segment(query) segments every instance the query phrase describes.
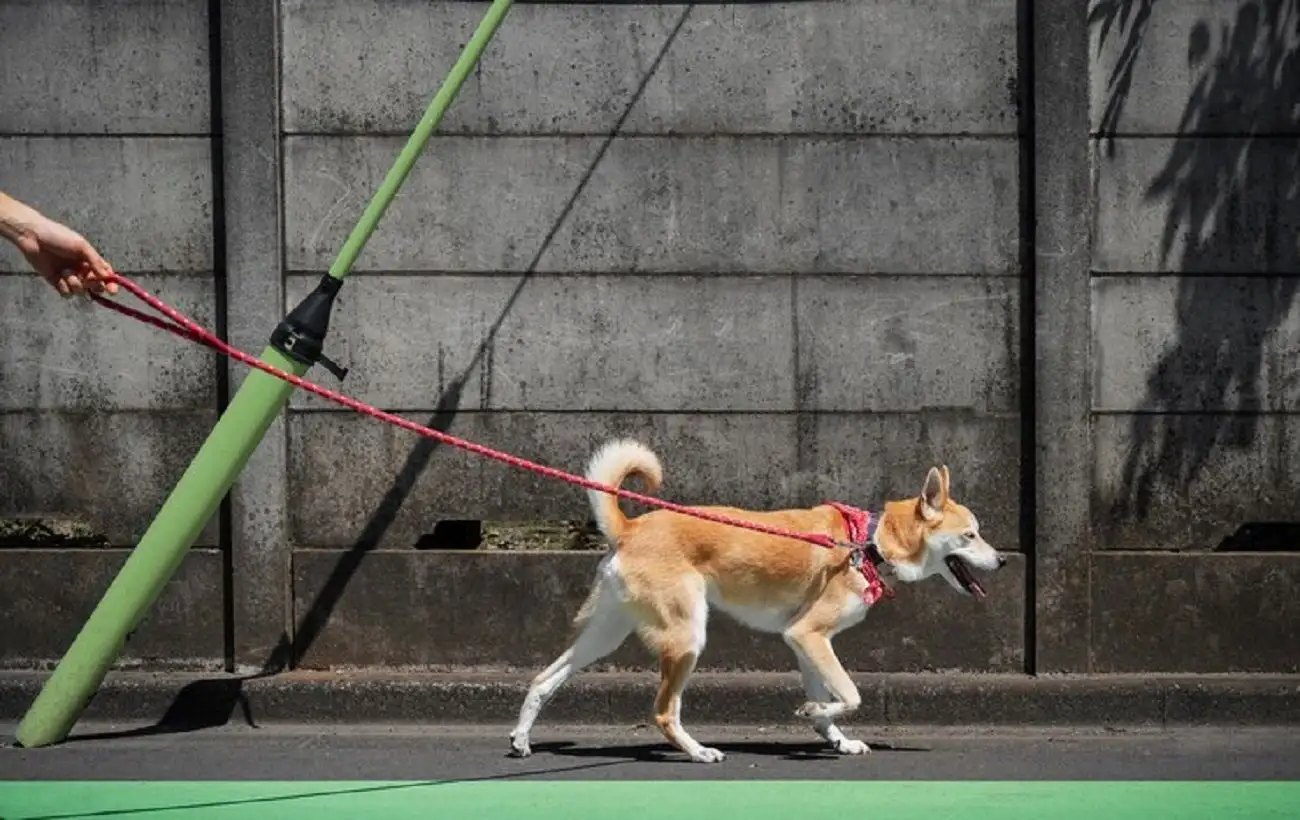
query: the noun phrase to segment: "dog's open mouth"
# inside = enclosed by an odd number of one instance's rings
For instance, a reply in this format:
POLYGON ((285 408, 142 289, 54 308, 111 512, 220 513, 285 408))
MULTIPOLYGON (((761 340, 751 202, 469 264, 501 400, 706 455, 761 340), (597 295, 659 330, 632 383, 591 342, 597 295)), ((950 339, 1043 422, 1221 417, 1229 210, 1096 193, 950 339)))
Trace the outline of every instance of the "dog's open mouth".
POLYGON ((977 598, 982 599, 986 597, 985 590, 975 577, 966 562, 958 556, 950 555, 944 558, 947 567, 954 577, 966 592, 977 598))

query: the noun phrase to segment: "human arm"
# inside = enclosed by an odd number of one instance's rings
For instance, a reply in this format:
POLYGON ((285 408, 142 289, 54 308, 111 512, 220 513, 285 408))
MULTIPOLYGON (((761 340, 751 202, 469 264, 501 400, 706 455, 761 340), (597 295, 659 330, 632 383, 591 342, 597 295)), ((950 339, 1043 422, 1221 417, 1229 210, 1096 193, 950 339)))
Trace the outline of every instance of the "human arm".
POLYGON ((0 191, 0 234, 22 252, 28 263, 62 295, 67 296, 89 292, 116 294, 117 290, 112 268, 82 235, 0 191))

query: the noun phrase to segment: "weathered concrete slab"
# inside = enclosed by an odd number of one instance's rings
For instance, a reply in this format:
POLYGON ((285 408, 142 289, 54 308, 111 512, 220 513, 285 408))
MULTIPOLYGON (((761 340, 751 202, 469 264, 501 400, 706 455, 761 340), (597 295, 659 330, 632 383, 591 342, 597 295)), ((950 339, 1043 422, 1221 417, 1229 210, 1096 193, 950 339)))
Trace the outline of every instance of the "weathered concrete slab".
MULTIPOLYGON (((4 550, 0 550, 0 663, 10 669, 41 667, 59 659, 66 651, 128 556, 127 550, 4 550)), ((113 668, 194 669, 221 669, 223 655, 221 555, 214 550, 191 550, 142 623, 129 639, 113 668)))
POLYGON ((1181 0, 1177 2, 1092 3, 1091 53, 1096 56, 1091 67, 1091 126, 1094 133, 1155 134, 1194 133, 1295 133, 1300 124, 1291 113, 1296 90, 1296 78, 1279 64, 1294 47, 1294 21, 1288 17, 1286 3, 1224 2, 1217 0, 1181 0), (1125 21, 1119 16, 1126 8, 1130 13, 1125 21))
POLYGON ((1197 276, 1099 278, 1092 280, 1093 409, 1100 411, 1292 411, 1300 409, 1300 384, 1294 377, 1293 363, 1300 355, 1300 284, 1294 276, 1233 278, 1197 276))
POLYGON ((1167 725, 1212 725, 1228 723, 1263 725, 1281 725, 1300 718, 1300 686, 1293 676, 1253 675, 1232 676, 1215 675, 1199 678, 1174 679, 1165 696, 1165 721, 1167 725))
MULTIPOLYGON (((1018 419, 947 415, 813 415, 800 424, 797 416, 780 414, 482 413, 458 413, 448 427, 451 434, 579 474, 596 447, 612 436, 630 435, 642 439, 660 455, 666 470, 663 498, 684 502, 766 507, 814 504, 831 497, 866 506, 916 494, 929 466, 946 462, 954 474, 954 490, 978 512, 983 530, 1003 550, 1018 550, 1018 419)), ((429 450, 416 435, 349 413, 296 413, 290 418, 290 512, 294 544, 306 547, 349 547, 376 521, 390 522, 378 544, 392 548, 410 547, 442 519, 530 520, 585 519, 590 514, 584 494, 577 488, 450 447, 429 450), (396 511, 386 496, 398 486, 411 488, 396 511)), ((411 413, 407 416, 425 424, 430 417, 411 413)), ((439 418, 439 429, 447 429, 447 417, 439 418)))
POLYGON ((0 54, 0 76, 6 77, 6 103, 0 107, 0 132, 13 134, 108 133, 197 134, 209 132, 208 3, 203 0, 117 0, 108 4, 78 0, 11 0, 0 5, 0 32, 7 33, 0 54))
MULTIPOLYGON (((522 278, 514 276, 368 276, 344 292, 331 324, 330 354, 352 367, 346 383, 350 396, 388 408, 429 408, 452 383, 464 378, 463 409, 623 411, 786 411, 795 409, 793 366, 794 352, 790 281, 783 277, 680 276, 676 277, 604 276, 522 278)), ((316 285, 320 275, 290 277, 286 304, 293 306, 316 285)), ((293 406, 335 406, 301 392, 293 406)))
POLYGON ((1300 484, 1296 480, 1294 466, 1300 458, 1300 420, 1296 415, 1214 414, 1103 414, 1094 418, 1093 510, 1095 549, 1172 550, 1213 548, 1246 523, 1300 521, 1300 484))
MULTIPOLYGON (((425 553, 373 552, 361 561, 320 636, 300 660, 300 666, 315 669, 355 665, 444 669, 470 667, 541 669, 561 653, 571 638, 570 623, 591 585, 599 553, 425 553)), ((989 597, 980 603, 961 596, 937 578, 915 586, 897 585, 897 597, 878 606, 863 625, 836 637, 837 654, 850 671, 917 671, 924 670, 1009 671, 1022 669, 1023 613, 1023 557, 1011 554, 1009 566, 988 581, 989 597)), ((709 641, 700 661, 700 670, 777 671, 796 669, 789 649, 778 636, 751 633, 718 613, 711 619, 709 641)), ((340 558, 339 552, 297 551, 294 556, 296 616, 301 623, 340 558)), ((654 658, 633 638, 594 669, 657 669, 654 658)))
MULTIPOLYGON (((356 263, 353 270, 492 271, 524 270, 599 148, 599 140, 586 138, 505 140, 434 137, 356 263)), ((290 270, 326 270, 400 151, 406 138, 348 138, 290 137, 284 140, 286 262, 290 270)))
MULTIPOLYGON (((206 349, 92 304, 64 302, 44 280, 34 275, 0 275, 0 304, 6 305, 0 331, 0 410, 42 409, 90 411, 196 409, 216 407, 215 366, 212 354, 206 349)), ((135 278, 142 286, 204 326, 213 327, 215 300, 211 278, 142 276, 135 278)))
MULTIPOLYGON (((173 271, 206 272, 213 268, 211 207, 212 199, 210 146, 207 138, 71 138, 0 137, 0 167, 5 168, 5 191, 74 228, 88 238, 116 269, 124 273, 173 271)), ((22 257, 6 243, 0 249, 0 271, 30 271, 22 257)))
MULTIPOLYGON (((1013 0, 966 0, 962 2, 863 0, 852 3, 822 2, 699 5, 693 9, 623 130, 636 133, 1015 133, 1016 12, 1013 0)), ((685 9, 685 5, 553 3, 514 6, 440 130, 451 133, 504 134, 606 133, 616 124, 685 9)), ((385 2, 382 12, 350 0, 294 0, 283 4, 286 129, 297 132, 409 132, 479 20, 483 9, 468 3, 385 2), (356 70, 341 71, 333 55, 354 54, 356 70)))
POLYGON ((1020 550, 1020 419, 1013 416, 983 416, 967 413, 934 412, 918 414, 815 414, 800 428, 805 432, 800 441, 802 461, 812 468, 786 477, 797 500, 810 505, 831 498, 863 506, 879 505, 885 500, 918 495, 929 467, 947 463, 952 474, 952 492, 978 516, 983 536, 1001 551, 1020 550))
MULTIPOLYGON (((1018 269, 1017 150, 1015 139, 628 138, 614 142, 538 268, 548 272, 931 273, 1008 274, 1018 269)), ((491 272, 524 270, 596 153, 598 138, 443 138, 435 139, 357 263, 356 270, 491 272)), ((292 137, 286 141, 286 241, 290 269, 326 270, 355 219, 400 150, 401 138, 292 137)))
POLYGON ((561 270, 725 271, 835 273, 947 273, 1003 274, 1017 271, 1017 146, 1013 139, 628 139, 615 144, 560 233, 544 267, 561 270))
POLYGON ((1296 260, 1295 227, 1300 226, 1300 212, 1289 171, 1294 165, 1294 141, 1285 139, 1227 139, 1186 138, 1182 139, 1115 139, 1112 152, 1093 144, 1095 190, 1093 268, 1105 272, 1179 272, 1201 274, 1269 273, 1278 269, 1279 260, 1296 260))
POLYGON ((939 714, 956 725, 1041 725, 1076 726, 1098 724, 1111 728, 1124 725, 1160 725, 1164 722, 1165 704, 1174 683, 1146 677, 1112 676, 1040 676, 1035 678, 986 675, 896 676, 889 681, 886 698, 886 720, 893 725, 933 724, 939 714))
POLYGON ((839 411, 913 411, 929 407, 960 408, 981 411, 1019 411, 1019 281, 1009 278, 801 277, 798 282, 799 383, 806 392, 804 409, 839 411))
MULTIPOLYGON (((427 449, 433 443, 392 426, 349 413, 312 412, 292 414, 289 427, 290 518, 293 544, 306 547, 348 547, 357 541, 372 520, 393 520, 379 543, 386 547, 409 548, 441 519, 585 519, 589 514, 584 490, 447 446, 427 449), (384 497, 398 485, 412 488, 400 509, 394 511, 384 497), (411 460, 423 467, 408 484, 411 460)), ((609 438, 625 435, 637 436, 658 452, 665 465, 664 497, 691 503, 738 503, 773 507, 789 500, 788 480, 795 467, 795 419, 787 415, 592 413, 461 413, 437 419, 437 426, 455 435, 568 471, 582 473, 594 449, 609 438)), ((427 424, 430 413, 407 413, 408 417, 427 424)))
MULTIPOLYGON (((608 133, 626 106, 681 13, 681 6, 650 4, 518 4, 513 7, 438 130, 444 133, 608 133)), ((484 14, 485 7, 459 3, 388 2, 382 8, 345 0, 288 0, 281 4, 285 95, 284 122, 289 132, 410 132, 484 14), (341 72, 331 55, 353 54, 358 70, 341 72)))
POLYGON ((1093 560, 1093 663, 1097 672, 1262 673, 1295 673, 1300 671, 1300 655, 1296 651, 1296 636, 1300 628, 1300 601, 1293 591, 1300 582, 1300 555, 1292 554, 1097 554, 1093 560))
MULTIPOLYGON (((0 412, 0 517, 45 516, 81 521, 115 546, 133 546, 146 529, 216 421, 214 411, 124 412, 65 412, 45 411, 0 412)), ((196 540, 197 547, 215 546, 218 542, 215 516, 196 540)))
POLYGON ((1014 0, 923 0, 901 3, 888 0, 857 2, 719 4, 697 7, 628 124, 629 129, 674 133, 747 131, 774 133, 1017 133, 1016 73, 1016 8, 1014 0))

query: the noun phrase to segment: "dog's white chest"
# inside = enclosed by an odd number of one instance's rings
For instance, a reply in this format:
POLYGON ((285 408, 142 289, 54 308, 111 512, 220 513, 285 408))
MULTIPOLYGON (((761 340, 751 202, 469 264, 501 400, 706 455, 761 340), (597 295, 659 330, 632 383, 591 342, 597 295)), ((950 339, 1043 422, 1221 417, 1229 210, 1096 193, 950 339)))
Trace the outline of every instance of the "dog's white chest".
MULTIPOLYGON (((749 605, 725 600, 717 589, 711 586, 708 591, 708 602, 711 608, 724 613, 746 627, 764 633, 781 634, 791 626, 799 614, 799 607, 790 607, 749 605)), ((839 620, 831 634, 835 634, 858 624, 864 619, 869 608, 858 594, 847 595, 839 620)))
POLYGON ((708 598, 710 606, 726 614, 748 628, 761 632, 776 634, 780 634, 790 625, 795 613, 784 608, 749 605, 726 601, 716 589, 709 588, 708 598))
POLYGON ((864 619, 870 607, 865 602, 860 594, 852 594, 847 596, 841 615, 835 629, 836 633, 856 625, 864 619))

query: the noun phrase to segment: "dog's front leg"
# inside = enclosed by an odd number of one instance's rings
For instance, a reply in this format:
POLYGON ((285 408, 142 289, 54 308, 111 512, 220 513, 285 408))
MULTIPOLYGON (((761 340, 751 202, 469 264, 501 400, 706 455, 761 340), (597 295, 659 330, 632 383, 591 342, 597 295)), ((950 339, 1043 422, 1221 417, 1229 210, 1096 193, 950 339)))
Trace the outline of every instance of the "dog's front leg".
POLYGON ((812 719, 815 729, 842 754, 863 754, 871 750, 865 742, 848 739, 834 723, 835 718, 854 712, 860 705, 861 697, 856 686, 839 661, 826 635, 818 631, 791 630, 783 637, 795 652, 798 659, 806 693, 810 699, 795 712, 797 716, 812 719))
MULTIPOLYGON (((853 755, 865 754, 871 750, 868 744, 860 740, 848 738, 830 717, 813 717, 814 730, 840 754, 853 755)), ((796 648, 796 652, 805 693, 810 703, 823 703, 829 700, 831 696, 825 684, 812 664, 796 648)))

